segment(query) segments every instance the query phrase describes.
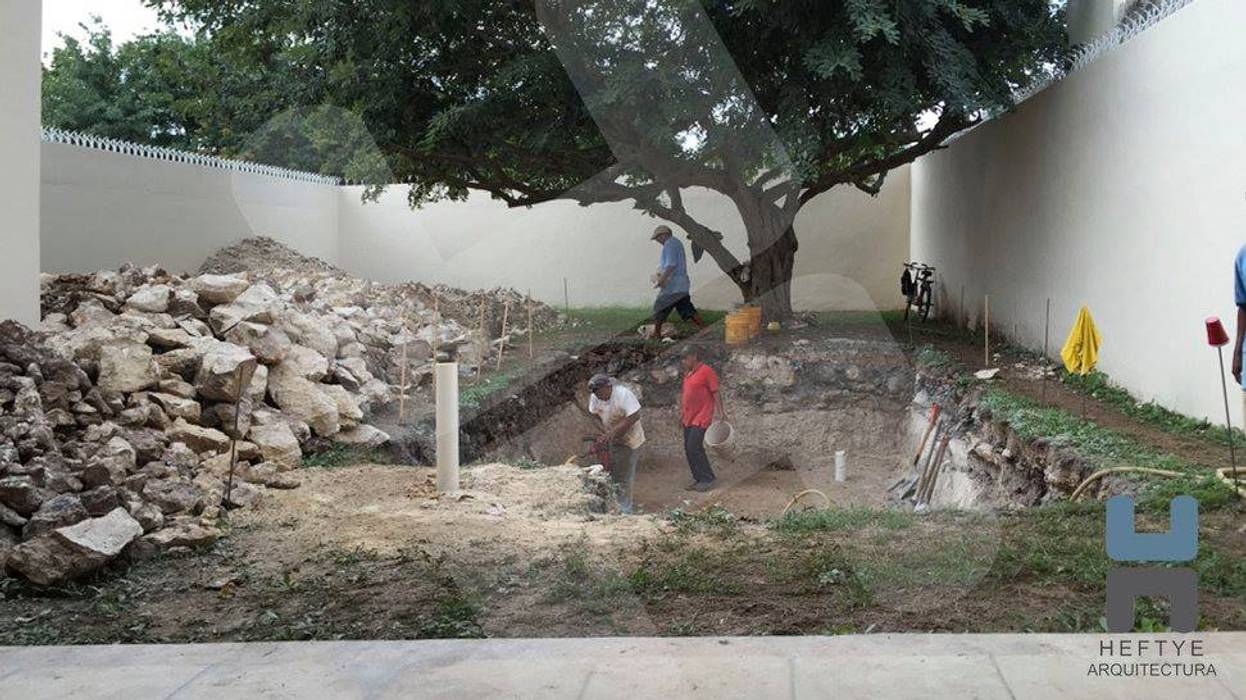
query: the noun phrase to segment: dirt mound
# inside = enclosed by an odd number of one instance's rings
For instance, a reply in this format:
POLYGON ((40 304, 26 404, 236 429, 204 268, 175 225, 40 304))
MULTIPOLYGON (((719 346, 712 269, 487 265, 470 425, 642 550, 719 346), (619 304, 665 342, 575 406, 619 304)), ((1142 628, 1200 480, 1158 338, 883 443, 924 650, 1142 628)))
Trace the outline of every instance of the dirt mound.
POLYGON ((435 310, 438 318, 454 321, 469 329, 483 328, 492 339, 502 335, 504 316, 507 320, 506 330, 526 329, 528 304, 532 306, 532 324, 538 331, 561 323, 561 315, 553 308, 510 288, 496 288, 488 290, 466 290, 442 284, 429 285, 414 281, 392 284, 382 284, 356 278, 345 271, 318 258, 307 256, 271 238, 250 237, 219 250, 208 258, 200 268, 199 274, 226 274, 247 273, 251 279, 269 283, 281 290, 288 288, 308 297, 318 292, 335 304, 368 306, 374 304, 423 310, 435 310))
POLYGON ((208 258, 199 269, 199 274, 231 274, 245 272, 265 273, 277 268, 285 268, 305 273, 314 272, 345 275, 344 271, 318 258, 307 256, 273 239, 265 237, 249 237, 219 250, 208 258))

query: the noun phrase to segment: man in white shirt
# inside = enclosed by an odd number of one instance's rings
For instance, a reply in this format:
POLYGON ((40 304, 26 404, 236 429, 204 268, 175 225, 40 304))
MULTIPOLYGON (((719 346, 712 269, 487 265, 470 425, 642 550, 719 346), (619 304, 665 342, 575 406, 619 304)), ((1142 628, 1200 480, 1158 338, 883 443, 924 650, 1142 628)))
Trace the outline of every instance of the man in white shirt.
POLYGON ((620 508, 625 514, 633 511, 632 490, 639 454, 639 448, 645 443, 645 435, 640 420, 640 402, 632 391, 605 374, 597 374, 591 378, 588 385, 590 391, 589 412, 601 419, 604 431, 598 442, 610 448, 610 469, 612 477, 618 487, 620 508))

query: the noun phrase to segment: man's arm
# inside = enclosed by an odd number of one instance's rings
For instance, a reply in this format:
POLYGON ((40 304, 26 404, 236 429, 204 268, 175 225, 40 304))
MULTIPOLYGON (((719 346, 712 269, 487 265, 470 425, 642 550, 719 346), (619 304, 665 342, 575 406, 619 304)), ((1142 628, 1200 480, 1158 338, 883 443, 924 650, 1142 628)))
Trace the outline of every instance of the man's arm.
POLYGON ((1242 376, 1242 353, 1243 339, 1246 334, 1246 304, 1238 304, 1237 309, 1235 334, 1236 338, 1231 365, 1234 378, 1241 386, 1242 376))
POLYGON ((640 418, 640 412, 638 409, 636 412, 626 417, 606 432, 606 441, 613 442, 632 428, 640 418))
POLYGON ((669 265, 671 266, 664 267, 658 274, 655 280, 655 288, 662 288, 674 273, 675 265, 669 265))

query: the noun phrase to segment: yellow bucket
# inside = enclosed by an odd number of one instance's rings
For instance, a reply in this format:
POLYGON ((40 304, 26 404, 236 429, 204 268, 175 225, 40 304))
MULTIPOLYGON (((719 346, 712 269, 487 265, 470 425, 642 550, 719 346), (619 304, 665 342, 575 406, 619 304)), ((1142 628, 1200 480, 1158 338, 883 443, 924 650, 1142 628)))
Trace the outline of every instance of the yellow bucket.
POLYGON ((743 318, 747 319, 748 323, 748 335, 750 339, 760 334, 762 327, 762 310, 760 306, 750 305, 743 305, 735 312, 743 318))
POLYGON ((725 342, 729 345, 737 345, 746 343, 751 339, 750 330, 750 320, 747 318, 737 313, 729 313, 725 318, 724 324, 725 332, 725 342))

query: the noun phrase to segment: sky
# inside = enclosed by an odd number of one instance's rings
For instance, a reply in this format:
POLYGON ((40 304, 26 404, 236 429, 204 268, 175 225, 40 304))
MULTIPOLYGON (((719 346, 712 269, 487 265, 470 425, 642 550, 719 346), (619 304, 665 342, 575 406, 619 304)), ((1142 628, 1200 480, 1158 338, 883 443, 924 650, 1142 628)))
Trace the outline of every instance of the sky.
POLYGON ((92 15, 99 15, 113 32, 114 42, 119 43, 135 36, 152 30, 160 25, 156 11, 145 6, 142 0, 43 0, 42 49, 45 61, 49 60, 51 51, 62 44, 57 35, 59 31, 80 38, 85 35, 77 25, 87 22, 92 15))

